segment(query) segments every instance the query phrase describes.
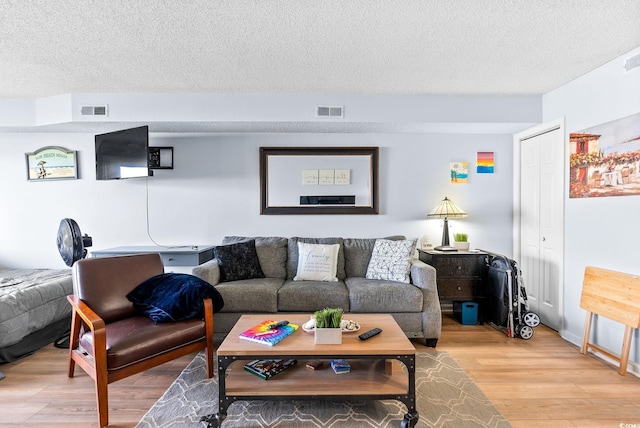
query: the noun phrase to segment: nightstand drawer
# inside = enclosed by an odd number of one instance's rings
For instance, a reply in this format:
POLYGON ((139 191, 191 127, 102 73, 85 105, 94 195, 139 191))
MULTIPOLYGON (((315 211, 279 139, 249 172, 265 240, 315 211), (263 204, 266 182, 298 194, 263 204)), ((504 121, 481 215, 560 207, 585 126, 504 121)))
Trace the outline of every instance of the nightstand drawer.
POLYGON ((482 297, 482 280, 470 278, 448 278, 444 279, 437 279, 439 298, 443 300, 471 300, 482 297))
POLYGON ((435 266, 439 277, 450 277, 481 276, 484 263, 481 257, 451 257, 449 258, 438 258, 435 266))
POLYGON ((165 266, 196 266, 202 263, 203 258, 203 254, 207 256, 206 258, 210 259, 212 255, 210 256, 205 253, 197 254, 199 253, 189 254, 179 253, 160 253, 162 259, 165 266))

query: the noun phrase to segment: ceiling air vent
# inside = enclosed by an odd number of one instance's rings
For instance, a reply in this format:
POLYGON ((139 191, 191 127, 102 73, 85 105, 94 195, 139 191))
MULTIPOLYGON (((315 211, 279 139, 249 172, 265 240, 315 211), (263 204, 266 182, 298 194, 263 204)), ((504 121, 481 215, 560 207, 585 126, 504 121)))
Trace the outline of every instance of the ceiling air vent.
POLYGON ((639 67, 640 67, 640 54, 639 54, 629 58, 625 61, 625 63, 624 67, 627 72, 639 67))
POLYGON ((107 105, 96 105, 94 106, 82 106, 81 109, 81 115, 86 116, 107 116, 108 108, 107 110, 107 105))
POLYGON ((342 106, 318 106, 316 109, 316 117, 333 117, 340 118, 344 117, 344 110, 342 106))

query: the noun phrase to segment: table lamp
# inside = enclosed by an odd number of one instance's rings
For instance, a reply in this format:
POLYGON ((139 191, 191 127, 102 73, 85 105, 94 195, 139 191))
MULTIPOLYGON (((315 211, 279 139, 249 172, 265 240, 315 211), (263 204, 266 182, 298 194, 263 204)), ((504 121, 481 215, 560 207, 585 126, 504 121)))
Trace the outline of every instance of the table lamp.
POLYGON ((443 233, 441 246, 436 247, 433 249, 440 251, 458 251, 455 247, 450 246, 448 226, 448 218, 465 218, 469 215, 457 206, 449 199, 446 196, 438 205, 438 206, 427 215, 427 219, 444 219, 443 233))

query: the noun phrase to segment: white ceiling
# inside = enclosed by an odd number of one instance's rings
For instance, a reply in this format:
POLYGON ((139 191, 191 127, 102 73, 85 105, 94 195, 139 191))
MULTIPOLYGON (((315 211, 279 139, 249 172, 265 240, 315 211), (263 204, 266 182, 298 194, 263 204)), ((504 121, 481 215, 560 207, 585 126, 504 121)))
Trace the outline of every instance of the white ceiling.
POLYGON ((192 0, 186 1, 122 0, 87 1, 67 0, 27 1, 5 0, 0 3, 0 98, 34 98, 67 93, 332 93, 375 94, 453 94, 500 95, 545 93, 595 68, 640 46, 640 0, 426 0, 422 1, 344 0, 293 1, 289 0, 192 0))

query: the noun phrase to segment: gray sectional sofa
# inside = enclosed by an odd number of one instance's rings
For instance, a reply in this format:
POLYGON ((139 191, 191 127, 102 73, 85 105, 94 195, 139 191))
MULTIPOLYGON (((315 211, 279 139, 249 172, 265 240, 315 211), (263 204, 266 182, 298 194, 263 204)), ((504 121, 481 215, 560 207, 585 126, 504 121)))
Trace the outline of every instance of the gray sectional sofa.
MULTIPOLYGON (((255 249, 264 277, 235 280, 221 282, 221 271, 220 260, 216 258, 193 269, 192 273, 214 285, 224 298, 224 307, 215 317, 215 333, 218 340, 227 334, 242 314, 268 313, 279 319, 286 319, 286 313, 311 313, 326 307, 340 307, 348 314, 355 314, 347 318, 357 320, 356 313, 390 313, 408 337, 424 339, 427 346, 435 347, 441 332, 441 311, 436 285, 436 272, 434 268, 416 259, 411 260, 410 283, 366 278, 367 268, 377 239, 346 238, 254 237, 226 236, 222 243, 224 247, 255 239, 255 249), (318 244, 339 244, 337 263, 337 282, 293 280, 298 266, 298 242, 318 244)), ((383 239, 400 240, 404 237, 392 237, 383 239)))

